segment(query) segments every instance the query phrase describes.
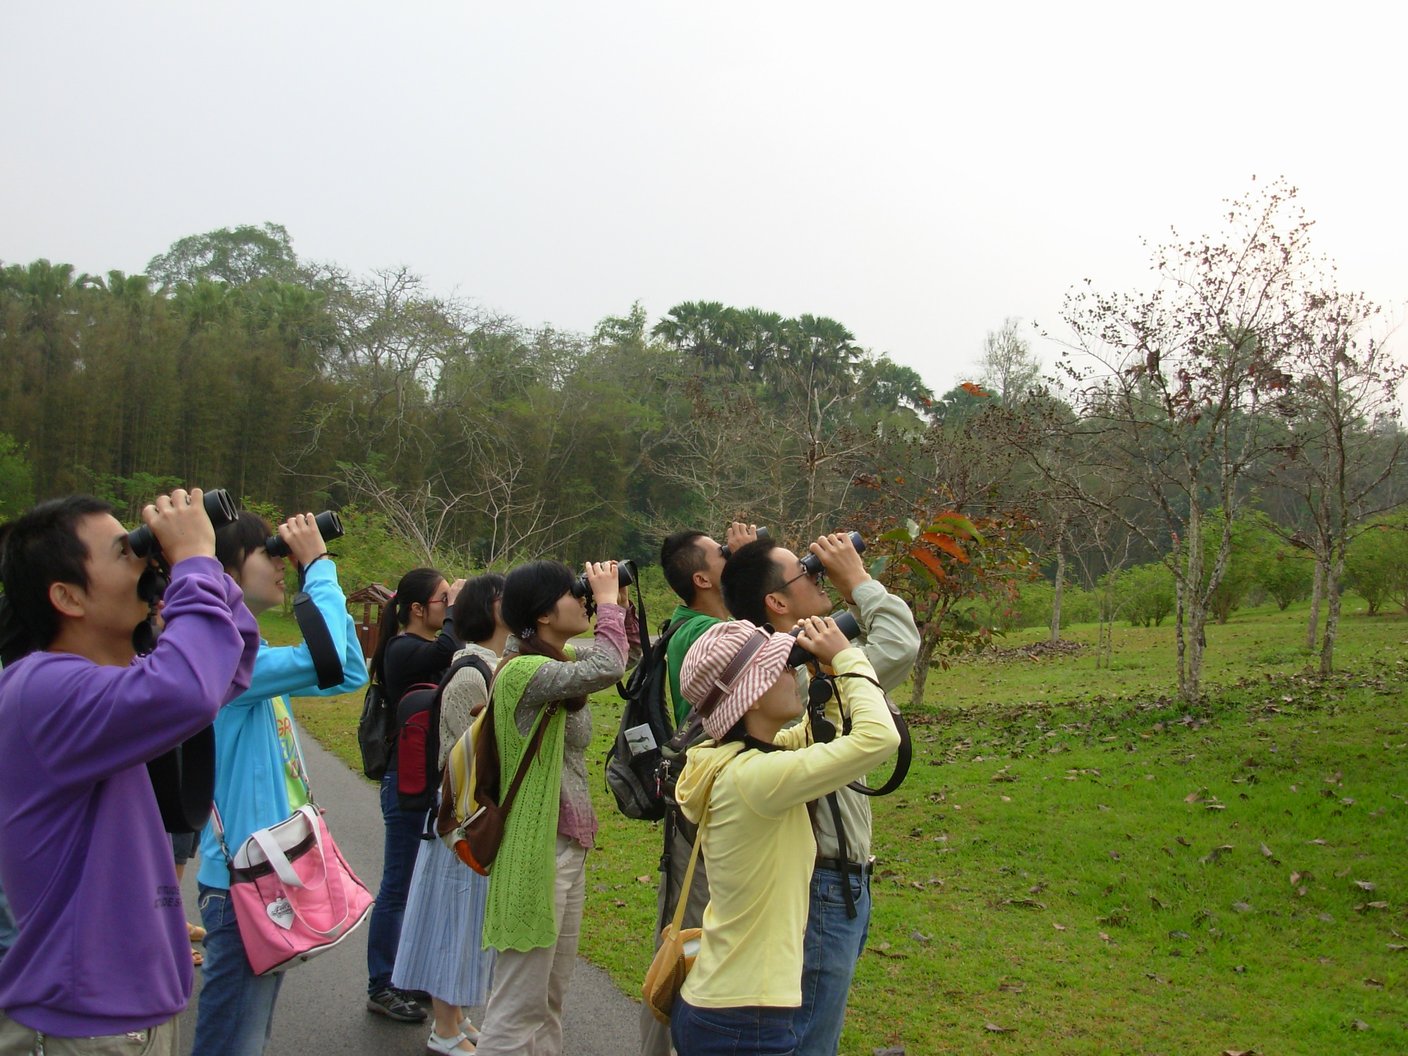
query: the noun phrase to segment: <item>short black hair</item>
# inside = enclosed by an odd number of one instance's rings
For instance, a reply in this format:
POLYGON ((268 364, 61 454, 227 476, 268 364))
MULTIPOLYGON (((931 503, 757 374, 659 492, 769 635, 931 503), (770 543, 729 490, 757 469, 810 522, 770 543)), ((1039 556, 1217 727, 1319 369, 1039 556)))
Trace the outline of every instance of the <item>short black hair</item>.
POLYGON ((486 573, 471 579, 461 588, 452 610, 452 617, 457 636, 464 642, 482 642, 493 637, 496 627, 494 602, 502 596, 505 577, 497 573, 486 573))
POLYGON ((113 513, 112 505, 91 495, 77 494, 40 503, 4 527, 0 563, 0 581, 9 604, 16 640, 6 643, 6 663, 30 651, 47 648, 59 633, 59 616, 49 599, 49 587, 58 581, 88 588, 86 565, 91 553, 78 535, 78 522, 87 516, 113 513))
POLYGON ((705 555, 696 544, 696 540, 707 537, 704 532, 696 530, 686 530, 671 534, 662 543, 660 561, 667 582, 673 591, 688 605, 692 605, 697 591, 693 579, 694 573, 706 569, 707 563, 705 555))
POLYGON ((242 509, 233 521, 223 525, 215 531, 216 558, 227 573, 237 577, 248 555, 265 547, 268 539, 275 532, 268 521, 256 514, 242 509))
POLYGON ((566 565, 553 560, 536 560, 512 569, 505 578, 501 607, 501 615, 506 625, 512 633, 522 638, 525 632, 536 631, 537 618, 551 611, 560 599, 570 592, 576 577, 566 565))
POLYGON ((785 582, 784 577, 773 558, 773 551, 780 548, 780 544, 770 538, 764 537, 751 542, 733 551, 724 568, 721 585, 725 605, 734 618, 747 620, 760 627, 770 621, 764 600, 767 594, 782 589, 785 582))

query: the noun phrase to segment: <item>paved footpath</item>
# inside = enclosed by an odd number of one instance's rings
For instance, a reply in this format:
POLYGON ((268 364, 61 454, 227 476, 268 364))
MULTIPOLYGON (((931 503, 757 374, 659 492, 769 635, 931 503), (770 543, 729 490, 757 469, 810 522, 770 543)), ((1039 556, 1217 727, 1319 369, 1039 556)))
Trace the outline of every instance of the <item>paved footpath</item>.
MULTIPOLYGON (((429 1026, 398 1024, 365 1011, 367 926, 365 922, 344 944, 287 973, 276 1007, 273 1035, 265 1056, 415 1056, 424 1052, 429 1026)), ((301 737, 314 793, 326 811, 330 828, 350 865, 375 893, 380 877, 383 847, 383 827, 376 788, 325 750, 311 737, 301 737)), ((623 995, 606 973, 579 959, 566 1002, 564 1056, 621 1056, 638 1050, 639 1003, 623 995)), ((191 1053, 200 984, 198 969, 195 995, 180 1024, 185 1054, 191 1053)), ((194 862, 182 886, 190 920, 198 921, 194 862)), ((472 1017, 480 1023, 482 1010, 476 1010, 472 1017)))

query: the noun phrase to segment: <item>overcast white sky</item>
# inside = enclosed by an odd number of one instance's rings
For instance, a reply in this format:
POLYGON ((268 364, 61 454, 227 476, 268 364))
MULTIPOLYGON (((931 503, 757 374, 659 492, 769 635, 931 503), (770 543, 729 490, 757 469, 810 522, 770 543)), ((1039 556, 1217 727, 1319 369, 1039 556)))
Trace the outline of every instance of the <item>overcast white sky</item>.
POLYGON ((1010 314, 1057 330, 1065 290, 1088 276, 1110 290, 1145 286, 1147 255, 1138 238, 1215 230, 1223 200, 1279 174, 1299 185, 1319 250, 1337 261, 1343 284, 1366 291, 1401 320, 1408 297, 1403 50, 1408 11, 1404 4, 1097 4, 625 3, 66 3, 8 0, 0 16, 0 261, 64 260, 85 271, 137 270, 178 237, 242 223, 284 223, 300 256, 354 269, 407 264, 438 293, 459 295, 528 323, 583 330, 641 300, 653 320, 684 299, 837 317, 868 347, 915 368, 940 392, 969 372, 986 333, 1010 314))

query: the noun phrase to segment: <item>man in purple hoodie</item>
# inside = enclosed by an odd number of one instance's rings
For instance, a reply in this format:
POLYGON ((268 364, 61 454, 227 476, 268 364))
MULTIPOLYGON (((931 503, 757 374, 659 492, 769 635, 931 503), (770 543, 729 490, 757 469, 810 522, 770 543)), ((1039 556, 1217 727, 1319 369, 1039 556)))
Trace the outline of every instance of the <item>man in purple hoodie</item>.
POLYGON ((18 937, 0 966, 0 1054, 59 1053, 120 1051, 102 1044, 108 1038, 123 1051, 175 1054, 177 1015, 190 999, 193 977, 187 929, 170 848, 145 764, 211 723, 222 703, 248 687, 259 634, 237 587, 214 559, 214 533, 199 492, 178 490, 142 510, 171 571, 164 598, 164 631, 151 654, 138 658, 133 643, 133 629, 149 615, 137 582, 150 563, 129 551, 126 532, 106 503, 82 495, 41 503, 7 527, 0 552, 0 572, 12 624, 30 651, 0 672, 0 879, 18 924, 18 937))

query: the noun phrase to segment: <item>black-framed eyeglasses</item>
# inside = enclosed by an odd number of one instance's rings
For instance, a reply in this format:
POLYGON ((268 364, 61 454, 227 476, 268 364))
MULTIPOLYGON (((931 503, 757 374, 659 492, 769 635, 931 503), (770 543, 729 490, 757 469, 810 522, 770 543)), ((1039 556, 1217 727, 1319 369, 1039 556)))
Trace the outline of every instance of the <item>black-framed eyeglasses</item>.
POLYGON ((811 577, 815 583, 820 584, 825 577, 825 569, 823 568, 813 572, 804 568, 799 574, 785 581, 777 590, 784 590, 793 583, 805 577, 811 577))

